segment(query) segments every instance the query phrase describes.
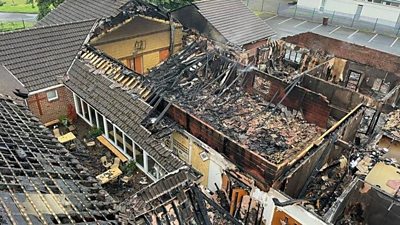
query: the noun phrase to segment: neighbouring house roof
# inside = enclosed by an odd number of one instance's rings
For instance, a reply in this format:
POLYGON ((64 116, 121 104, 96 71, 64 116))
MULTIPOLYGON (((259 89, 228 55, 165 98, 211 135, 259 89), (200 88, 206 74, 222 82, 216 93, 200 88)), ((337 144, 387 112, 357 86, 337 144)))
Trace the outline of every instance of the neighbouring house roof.
POLYGON ((240 46, 273 36, 275 33, 268 25, 247 8, 241 0, 207 0, 203 1, 195 2, 191 5, 179 9, 174 12, 174 16, 186 27, 194 29, 204 34, 217 41, 222 41, 220 35, 226 42, 240 46), (194 17, 196 21, 193 20, 194 17))
MULTIPOLYGON (((29 93, 28 92, 19 80, 4 66, 0 64, 0 75, 1 79, 0 86, 0 94, 6 95, 11 97, 13 98, 20 97, 23 96, 19 94, 27 95, 29 93)), ((23 99, 18 99, 21 100, 23 99)))
POLYGON ((101 187, 94 178, 90 176, 88 170, 80 164, 78 160, 65 149, 50 132, 26 107, 15 103, 10 99, 0 95, 0 159, 1 163, 0 176, 2 180, 0 191, 0 221, 1 225, 16 224, 79 224, 82 220, 86 224, 116 224, 114 208, 114 201, 101 187))
POLYGON ((65 75, 74 58, 83 45, 95 24, 94 20, 88 21, 84 21, 58 25, 37 28, 33 28, 14 32, 0 33, 0 64, 4 65, 25 87, 30 92, 60 84, 57 79, 65 75))
POLYGON ((131 0, 66 0, 39 21, 36 26, 42 26, 54 24, 60 24, 68 22, 81 21, 91 19, 99 19, 108 17, 115 16, 121 12, 121 7, 131 0))
POLYGON ((168 20, 167 11, 164 9, 152 4, 145 0, 74 0, 65 0, 63 3, 49 13, 36 24, 36 26, 44 26, 48 25, 87 20, 92 19, 104 19, 106 18, 111 19, 117 17, 121 18, 133 16, 138 14, 161 19, 168 20))
MULTIPOLYGON (((165 147, 161 140, 152 136, 141 124, 141 123, 150 112, 152 108, 137 95, 135 94, 126 86, 117 82, 117 80, 123 79, 124 84, 131 86, 139 84, 138 82, 133 82, 141 76, 127 68, 115 60, 90 50, 85 50, 80 58, 76 59, 68 72, 69 80, 65 82, 66 86, 90 104, 125 132, 166 170, 170 172, 184 166, 184 163, 175 156, 169 149, 165 147), (127 78, 123 74, 128 76, 127 78)), ((149 90, 142 89, 141 93, 145 96, 149 95, 149 90)), ((135 87, 140 89, 141 84, 135 87)))

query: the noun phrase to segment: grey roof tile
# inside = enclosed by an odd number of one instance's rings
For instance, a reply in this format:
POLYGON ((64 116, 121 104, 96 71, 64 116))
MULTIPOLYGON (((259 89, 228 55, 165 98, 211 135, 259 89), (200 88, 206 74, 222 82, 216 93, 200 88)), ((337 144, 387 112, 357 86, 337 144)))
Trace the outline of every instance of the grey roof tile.
POLYGON ((17 77, 25 86, 30 92, 59 84, 56 77, 65 75, 70 65, 84 43, 84 42, 95 22, 94 20, 78 22, 38 28, 33 28, 14 32, 0 33, 0 63, 7 67, 13 75, 17 77))
POLYGON ((164 147, 161 140, 154 139, 140 124, 146 117, 152 108, 140 99, 134 99, 125 91, 119 88, 110 89, 110 86, 113 82, 101 75, 96 75, 91 72, 91 68, 78 58, 73 63, 68 74, 70 79, 65 83, 71 90, 81 97, 110 120, 123 130, 152 157, 165 169, 169 172, 181 167, 185 164, 175 156, 171 151, 164 147), (89 91, 86 84, 95 84, 97 91, 89 91))
POLYGON ((117 15, 121 10, 122 5, 123 6, 130 1, 128 0, 66 0, 38 22, 36 26, 44 26, 54 24, 58 24, 68 22, 79 21, 91 19, 99 19, 117 15))
POLYGON ((192 3, 199 9, 199 11, 212 25, 219 32, 231 43, 238 45, 244 45, 258 40, 268 38, 276 33, 263 21, 247 8, 241 0, 207 0, 192 3))

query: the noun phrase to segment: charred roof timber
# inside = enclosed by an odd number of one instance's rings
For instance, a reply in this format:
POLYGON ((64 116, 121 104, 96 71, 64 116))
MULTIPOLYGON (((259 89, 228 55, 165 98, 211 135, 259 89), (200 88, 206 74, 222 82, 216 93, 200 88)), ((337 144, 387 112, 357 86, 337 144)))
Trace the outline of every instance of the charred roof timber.
POLYGON ((113 199, 99 186, 94 178, 90 177, 88 172, 52 135, 26 107, 18 105, 10 100, 0 96, 0 175, 1 180, 0 189, 0 216, 1 224, 83 224, 116 223, 115 214, 113 210, 113 199))
POLYGON ((238 225, 243 224, 232 216, 216 202, 191 180, 187 168, 183 168, 171 173, 164 178, 140 191, 125 201, 118 205, 119 212, 118 217, 119 222, 126 224, 179 224, 210 225, 218 225, 231 224, 238 225))

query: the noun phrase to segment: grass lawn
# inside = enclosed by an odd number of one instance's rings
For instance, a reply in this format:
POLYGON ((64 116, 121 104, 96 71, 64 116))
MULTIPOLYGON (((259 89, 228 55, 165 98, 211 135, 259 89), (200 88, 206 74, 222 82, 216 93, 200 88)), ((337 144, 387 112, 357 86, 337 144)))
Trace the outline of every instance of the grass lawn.
POLYGON ((32 22, 26 22, 25 20, 24 24, 22 21, 19 21, 15 22, 0 22, 0 32, 5 32, 17 30, 31 27, 36 23, 32 22))
MULTIPOLYGON (((32 7, 32 4, 26 4, 27 0, 0 0, 0 2, 2 2, 6 3, 1 6, 0 7, 0 12, 7 12, 26 13, 38 13, 38 8, 35 2, 35 5, 36 6, 32 7)), ((33 0, 36 2, 38 0, 33 0)))

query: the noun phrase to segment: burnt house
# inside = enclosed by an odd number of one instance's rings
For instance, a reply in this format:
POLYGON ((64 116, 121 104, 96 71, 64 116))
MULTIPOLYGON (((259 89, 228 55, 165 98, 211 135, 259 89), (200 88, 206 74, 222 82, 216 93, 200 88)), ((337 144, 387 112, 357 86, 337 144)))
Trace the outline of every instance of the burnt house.
POLYGON ((0 34, 2 51, 0 57, 2 84, 8 89, 7 93, 14 96, 14 92, 27 100, 21 98, 34 114, 38 116, 46 126, 55 125, 60 117, 65 116, 72 120, 76 117, 72 95, 69 90, 64 87, 63 79, 76 55, 81 49, 83 45, 90 42, 121 60, 126 65, 135 70, 142 73, 166 59, 169 55, 180 48, 182 33, 178 24, 170 25, 169 19, 165 12, 154 5, 138 0, 129 1, 66 1, 54 10, 35 27, 25 30, 0 34))
POLYGON ((318 92, 320 91, 336 89, 333 93, 323 93, 327 96, 333 96, 331 101, 338 103, 337 111, 344 110, 353 102, 362 100, 368 105, 387 113, 399 107, 400 101, 400 80, 398 56, 376 50, 311 33, 305 33, 288 37, 284 40, 300 47, 311 49, 335 56, 322 66, 308 72, 302 86, 318 92), (339 100, 341 99, 351 99, 349 100, 339 100))
POLYGON ((77 116, 87 123, 90 127, 97 127, 103 131, 102 137, 119 151, 130 160, 134 160, 139 168, 154 180, 160 179, 170 172, 174 171, 184 165, 165 145, 162 141, 153 136, 145 127, 141 126, 141 122, 146 118, 152 107, 135 94, 131 89, 135 88, 137 91, 145 96, 149 95, 149 90, 138 83, 142 76, 133 71, 118 61, 110 57, 91 46, 87 46, 74 61, 65 77, 65 84, 72 93, 73 96, 74 106, 77 116))

